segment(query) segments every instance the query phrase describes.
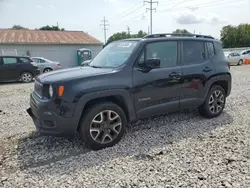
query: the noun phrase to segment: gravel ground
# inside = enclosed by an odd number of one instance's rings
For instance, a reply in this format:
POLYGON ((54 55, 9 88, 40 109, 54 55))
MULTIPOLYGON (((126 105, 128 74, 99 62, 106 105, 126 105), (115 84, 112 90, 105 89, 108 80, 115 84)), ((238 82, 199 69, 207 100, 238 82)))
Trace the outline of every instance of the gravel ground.
POLYGON ((218 188, 222 187, 245 188, 250 188, 250 102, 250 66, 243 66, 239 67, 232 67, 233 83, 232 93, 228 99, 224 113, 220 117, 208 120, 201 117, 196 110, 188 110, 142 120, 130 126, 123 140, 116 146, 98 151, 89 151, 77 137, 72 140, 41 136, 36 133, 32 122, 25 111, 29 105, 29 94, 33 88, 33 84, 11 83, 0 85, 0 187, 103 187, 189 187, 209 187, 218 188))

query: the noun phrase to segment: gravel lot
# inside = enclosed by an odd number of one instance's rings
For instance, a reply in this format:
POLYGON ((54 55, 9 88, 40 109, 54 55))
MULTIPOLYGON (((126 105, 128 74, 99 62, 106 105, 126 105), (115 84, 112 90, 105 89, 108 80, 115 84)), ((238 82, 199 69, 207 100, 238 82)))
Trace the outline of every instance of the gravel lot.
POLYGON ((143 120, 131 125, 122 141, 114 147, 98 151, 89 151, 80 141, 78 137, 73 140, 41 136, 37 134, 31 120, 25 111, 29 105, 29 95, 33 88, 33 84, 11 83, 0 85, 0 187, 111 187, 212 187, 216 188, 225 187, 245 187, 250 188, 250 77, 250 66, 231 67, 233 78, 233 87, 231 95, 228 99, 224 113, 220 117, 208 120, 201 117, 196 110, 189 110, 143 120))

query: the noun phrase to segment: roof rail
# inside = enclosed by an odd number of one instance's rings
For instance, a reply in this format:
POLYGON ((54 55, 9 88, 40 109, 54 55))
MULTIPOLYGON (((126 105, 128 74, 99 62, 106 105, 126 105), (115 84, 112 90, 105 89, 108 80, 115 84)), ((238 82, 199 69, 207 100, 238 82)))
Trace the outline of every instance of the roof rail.
POLYGON ((166 37, 170 36, 171 37, 191 37, 198 38, 202 38, 215 39, 211 36, 196 34, 182 34, 166 33, 161 33, 159 34, 155 34, 147 35, 144 37, 142 38, 155 38, 166 37))

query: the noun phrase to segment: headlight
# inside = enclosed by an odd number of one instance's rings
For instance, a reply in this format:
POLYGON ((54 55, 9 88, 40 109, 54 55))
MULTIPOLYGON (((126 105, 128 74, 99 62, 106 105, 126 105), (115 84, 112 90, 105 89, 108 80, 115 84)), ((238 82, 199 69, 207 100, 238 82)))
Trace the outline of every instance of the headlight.
POLYGON ((52 97, 53 95, 53 88, 51 84, 49 87, 49 96, 52 97))

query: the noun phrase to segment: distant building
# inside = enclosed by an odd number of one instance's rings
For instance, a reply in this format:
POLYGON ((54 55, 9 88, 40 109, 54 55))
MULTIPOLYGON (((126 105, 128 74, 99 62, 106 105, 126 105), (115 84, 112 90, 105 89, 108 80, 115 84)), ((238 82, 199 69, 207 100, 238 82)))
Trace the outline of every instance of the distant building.
POLYGON ((34 57, 43 57, 51 60, 60 62, 64 67, 70 67, 77 66, 77 50, 82 48, 86 48, 92 50, 92 56, 94 57, 101 51, 102 47, 102 43, 98 40, 86 33, 81 31, 52 31, 30 30, 20 30, 0 29, 0 55, 24 55, 34 57))

